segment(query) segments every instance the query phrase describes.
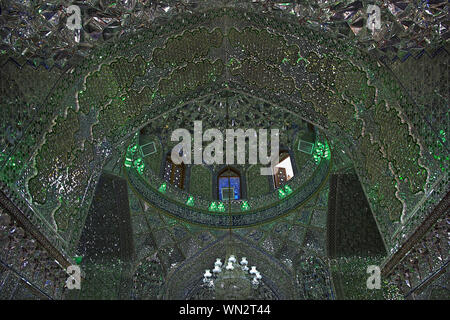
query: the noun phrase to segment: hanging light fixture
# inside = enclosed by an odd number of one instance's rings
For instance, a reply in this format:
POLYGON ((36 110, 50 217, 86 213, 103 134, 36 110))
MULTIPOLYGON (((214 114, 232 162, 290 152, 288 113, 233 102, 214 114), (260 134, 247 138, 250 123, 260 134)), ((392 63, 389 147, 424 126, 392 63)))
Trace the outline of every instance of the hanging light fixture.
POLYGON ((246 257, 242 257, 240 262, 238 263, 235 255, 230 255, 227 260, 225 258, 226 264, 224 268, 222 268, 223 265, 220 258, 217 258, 214 264, 214 268, 212 270, 212 274, 210 269, 205 270, 203 281, 204 285, 209 288, 214 288, 216 282, 225 278, 227 279, 234 278, 240 278, 248 280, 252 285, 253 288, 258 288, 262 276, 255 266, 252 266, 250 270, 248 266, 248 261, 246 257))

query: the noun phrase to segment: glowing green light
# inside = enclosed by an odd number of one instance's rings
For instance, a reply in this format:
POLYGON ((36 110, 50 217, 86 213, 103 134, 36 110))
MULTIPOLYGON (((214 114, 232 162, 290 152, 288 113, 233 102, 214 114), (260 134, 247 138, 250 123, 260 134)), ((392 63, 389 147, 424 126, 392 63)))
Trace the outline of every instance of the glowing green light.
POLYGON ((313 157, 316 163, 320 161, 323 158, 330 159, 331 154, 330 151, 328 144, 324 144, 320 142, 317 142, 315 146, 315 148, 313 152, 313 157))
POLYGON ((280 188, 279 190, 278 188, 278 195, 279 199, 282 199, 286 197, 286 193, 280 188))
POLYGON ((143 161, 139 163, 140 164, 136 166, 137 171, 141 174, 143 174, 144 168, 145 166, 143 161))
POLYGON ((188 198, 186 202, 186 205, 190 206, 194 206, 194 197, 192 196, 188 196, 188 198))
POLYGON ((131 159, 126 158, 125 161, 125 167, 130 168, 132 166, 132 162, 131 159))
POLYGON ((77 265, 80 265, 82 261, 82 256, 76 256, 75 255, 74 260, 77 265))
POLYGON ((288 195, 292 193, 293 191, 289 185, 285 185, 284 188, 285 193, 288 195))
POLYGON ((250 207, 247 201, 243 201, 241 205, 241 209, 242 211, 246 211, 250 210, 250 207))
POLYGON ((128 153, 134 154, 138 149, 138 146, 136 144, 134 145, 130 145, 127 150, 127 154, 128 153))
POLYGON ((223 202, 219 202, 218 206, 217 207, 217 211, 221 212, 225 212, 225 207, 223 202))
POLYGON ((164 193, 166 193, 167 188, 167 184, 165 182, 159 187, 158 191, 159 189, 159 192, 164 193))
POLYGON ((142 163, 141 161, 141 163, 137 168, 138 173, 142 175, 144 171, 145 166, 143 161, 142 163))
POLYGON ((143 163, 141 158, 139 158, 134 161, 134 165, 136 168, 140 167, 142 163, 143 163))
POLYGON ((212 202, 209 207, 208 210, 211 211, 217 211, 217 206, 216 202, 212 202))

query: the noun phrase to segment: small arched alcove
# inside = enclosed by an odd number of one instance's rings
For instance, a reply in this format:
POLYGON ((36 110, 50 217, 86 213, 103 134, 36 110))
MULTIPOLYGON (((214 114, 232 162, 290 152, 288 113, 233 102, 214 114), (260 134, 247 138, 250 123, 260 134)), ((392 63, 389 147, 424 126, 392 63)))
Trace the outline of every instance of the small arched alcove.
POLYGON ((220 171, 217 177, 217 185, 218 199, 223 201, 228 200, 237 200, 241 199, 242 195, 241 190, 241 176, 238 170, 231 167, 226 167, 220 171))

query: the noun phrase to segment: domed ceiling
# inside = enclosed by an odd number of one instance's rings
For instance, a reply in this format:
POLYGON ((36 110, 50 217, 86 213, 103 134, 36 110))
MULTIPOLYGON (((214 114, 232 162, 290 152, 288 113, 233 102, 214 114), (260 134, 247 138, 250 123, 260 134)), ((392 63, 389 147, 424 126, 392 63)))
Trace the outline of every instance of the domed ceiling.
MULTIPOLYGON (((319 212, 317 224, 302 231, 312 238, 322 237, 326 228, 329 174, 352 169, 357 174, 387 251, 396 249, 405 235, 424 219, 426 203, 435 203, 448 186, 448 110, 441 101, 430 111, 430 117, 422 117, 416 101, 407 91, 388 64, 382 63, 355 29, 365 29, 347 20, 354 42, 325 27, 315 28, 315 22, 299 23, 300 6, 290 5, 250 10, 250 5, 226 5, 218 8, 198 7, 190 12, 191 4, 167 6, 170 17, 165 19, 159 4, 149 11, 152 16, 162 15, 144 28, 134 31, 119 31, 121 36, 89 48, 88 58, 77 61, 74 57, 64 53, 69 65, 66 69, 23 66, 16 79, 2 76, 5 109, 4 118, 15 119, 11 125, 2 120, 1 145, 2 180, 19 199, 57 247, 69 255, 75 255, 90 210, 99 199, 96 192, 102 173, 124 177, 128 186, 125 193, 132 211, 157 212, 158 219, 173 232, 176 228, 200 235, 207 232, 219 247, 224 236, 223 229, 238 228, 234 241, 240 244, 241 238, 304 217, 301 208, 319 212), (225 202, 218 191, 219 175, 226 165, 189 165, 183 169, 183 181, 176 185, 164 175, 167 157, 175 143, 170 140, 170 134, 177 128, 193 129, 194 121, 203 121, 204 129, 280 129, 280 148, 292 162, 294 177, 279 187, 268 177, 258 175, 260 165, 233 165, 242 182, 239 197, 225 202), (311 148, 308 153, 300 150, 301 141, 311 148), (13 108, 14 101, 21 101, 23 108, 13 108), (20 86, 33 89, 25 94, 20 91, 20 86), (40 80, 33 83, 27 73, 40 80)), ((151 255, 143 246, 136 254, 141 261, 135 275, 146 273, 146 267, 155 271, 154 284, 166 271, 152 266, 159 258, 151 255)), ((281 289, 267 283, 268 287, 259 293, 268 297, 306 296, 284 284, 281 289)), ((315 264, 298 253, 284 260, 281 253, 279 259, 302 274, 299 270, 315 264)), ((345 16, 361 9, 358 2, 344 12, 323 8, 329 17, 345 16)), ((154 294, 153 298, 178 295, 177 286, 168 280, 166 293, 154 294)), ((304 243, 304 251, 317 250, 316 259, 326 256, 324 239, 317 249, 304 243)), ((195 276, 186 276, 186 283, 192 283, 188 296, 196 297, 195 276)), ((394 14, 407 28, 416 29, 394 7, 394 14)), ((117 27, 112 25, 103 29, 103 36, 113 32, 117 27)), ((436 92, 448 97, 445 87, 434 88, 436 92)), ((87 25, 103 25, 94 16, 87 25)), ((434 18, 439 19, 441 6, 436 4, 434 18)), ((334 293, 324 290, 317 295, 329 297, 334 293)), ((104 12, 118 13, 115 4, 104 12)), ((134 287, 136 296, 144 294, 145 290, 134 287)), ((252 250, 242 245, 241 251, 251 255, 252 250)), ((9 60, 4 68, 17 68, 9 60)), ((325 272, 323 277, 324 289, 328 280, 325 272)), ((42 12, 52 12, 48 4, 42 12)), ((183 269, 182 265, 175 263, 173 268, 183 269)), ((292 270, 287 270, 286 277, 292 276, 292 270)), ((95 39, 93 30, 88 37, 95 39)))

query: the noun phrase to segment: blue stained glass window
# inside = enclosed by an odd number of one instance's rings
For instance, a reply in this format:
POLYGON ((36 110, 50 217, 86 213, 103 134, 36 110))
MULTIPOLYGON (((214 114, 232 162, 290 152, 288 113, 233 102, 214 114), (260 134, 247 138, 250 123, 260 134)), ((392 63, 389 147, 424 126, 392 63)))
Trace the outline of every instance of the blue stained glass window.
POLYGON ((237 200, 240 199, 240 178, 238 177, 220 177, 219 180, 219 199, 222 200, 227 200, 230 198, 237 200))

